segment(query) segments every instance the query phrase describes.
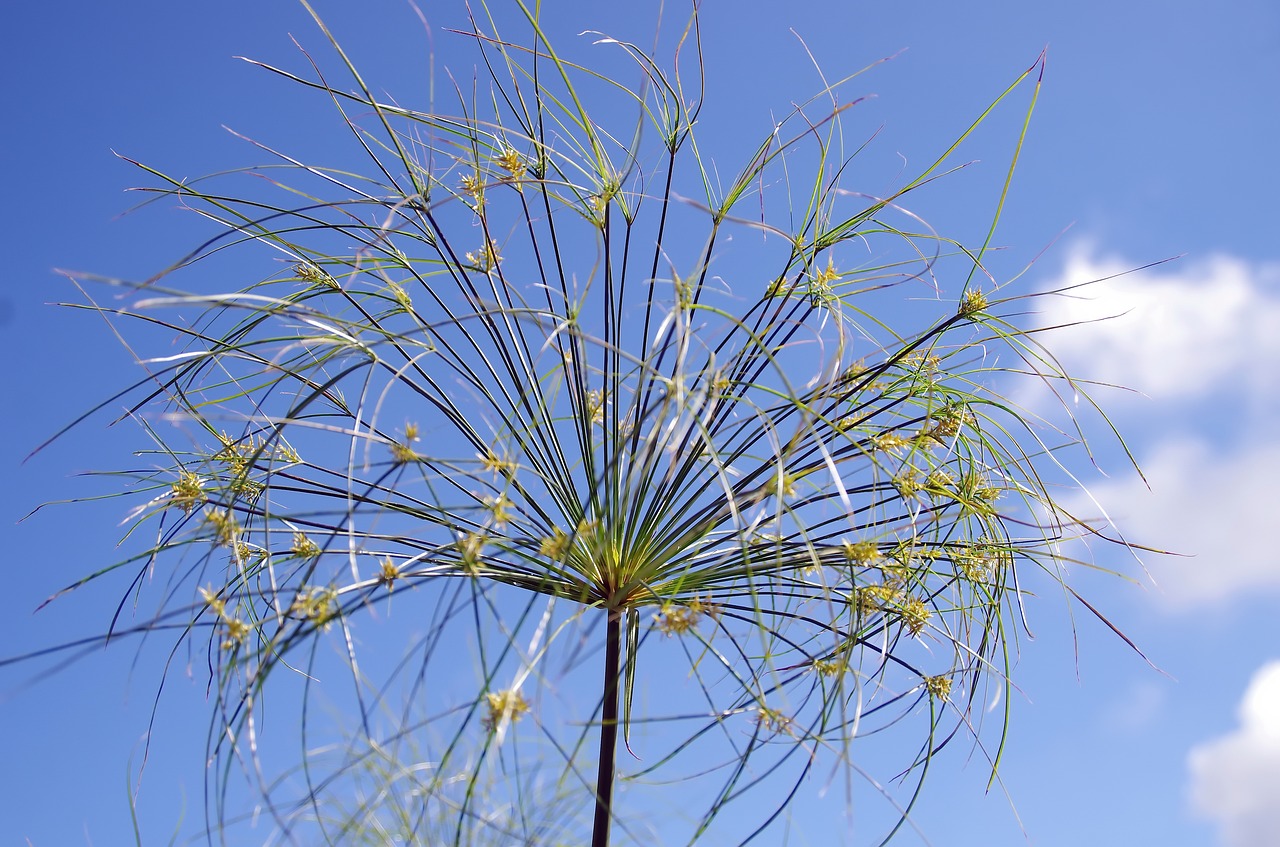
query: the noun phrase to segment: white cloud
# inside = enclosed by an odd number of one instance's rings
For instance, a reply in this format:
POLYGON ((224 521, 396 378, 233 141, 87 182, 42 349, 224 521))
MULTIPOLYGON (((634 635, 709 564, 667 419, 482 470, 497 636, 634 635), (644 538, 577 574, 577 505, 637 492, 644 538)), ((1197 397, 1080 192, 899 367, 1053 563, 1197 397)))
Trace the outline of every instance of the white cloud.
POLYGON ((1240 726, 1233 732, 1193 748, 1188 757, 1191 799, 1195 810, 1219 823, 1222 844, 1226 847, 1280 847, 1280 660, 1263 666, 1251 680, 1240 707, 1240 726))
MULTIPOLYGON (((1151 490, 1136 475, 1090 487, 1092 495, 1130 542, 1157 546, 1185 556, 1142 556, 1155 585, 1151 593, 1172 610, 1197 610, 1225 605, 1231 598, 1265 589, 1280 589, 1280 550, 1258 542, 1257 532, 1275 519, 1274 484, 1280 477, 1280 442, 1227 452, 1197 437, 1162 441, 1140 459, 1151 490)), ((1078 513, 1097 513, 1097 504, 1073 503, 1078 513)))
POLYGON ((1280 267, 1250 263, 1223 255, 1196 262, 1179 260, 1144 271, 1126 274, 1134 265, 1120 260, 1095 258, 1085 247, 1073 250, 1059 277, 1045 288, 1056 289, 1080 285, 1067 295, 1048 298, 1041 318, 1050 324, 1088 322, 1048 336, 1049 347, 1069 366, 1067 372, 1135 389, 1160 402, 1206 397, 1224 390, 1242 390, 1275 398, 1280 395, 1280 374, 1275 365, 1280 359, 1280 267))
MULTIPOLYGON (((1132 473, 1090 487, 1098 502, 1072 502, 1078 514, 1097 515, 1100 506, 1129 541, 1188 554, 1190 558, 1147 555, 1144 559, 1158 588, 1151 593, 1169 609, 1186 610, 1217 606, 1255 591, 1280 589, 1280 553, 1258 542, 1258 530, 1274 522, 1274 481, 1280 478, 1280 432, 1274 423, 1280 412, 1280 265, 1263 265, 1221 255, 1196 262, 1181 260, 1127 275, 1134 263, 1097 257, 1084 247, 1072 252, 1061 273, 1046 289, 1072 288, 1068 295, 1045 298, 1040 322, 1050 325, 1081 323, 1044 339, 1072 375, 1125 386, 1141 391, 1147 398, 1101 391, 1094 394, 1108 412, 1119 411, 1119 424, 1152 488, 1132 473)), ((1037 407, 1045 398, 1027 397, 1025 401, 1037 407)))

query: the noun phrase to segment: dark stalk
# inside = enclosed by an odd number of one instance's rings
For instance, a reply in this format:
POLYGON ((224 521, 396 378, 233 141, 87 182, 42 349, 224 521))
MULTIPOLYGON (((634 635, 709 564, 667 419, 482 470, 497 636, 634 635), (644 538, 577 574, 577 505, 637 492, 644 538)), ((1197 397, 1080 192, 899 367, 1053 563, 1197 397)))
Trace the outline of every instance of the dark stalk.
POLYGON ((607 847, 609 838, 618 726, 618 689, 621 661, 621 614, 610 610, 608 614, 603 682, 603 699, 596 795, 596 804, 591 847, 607 847))

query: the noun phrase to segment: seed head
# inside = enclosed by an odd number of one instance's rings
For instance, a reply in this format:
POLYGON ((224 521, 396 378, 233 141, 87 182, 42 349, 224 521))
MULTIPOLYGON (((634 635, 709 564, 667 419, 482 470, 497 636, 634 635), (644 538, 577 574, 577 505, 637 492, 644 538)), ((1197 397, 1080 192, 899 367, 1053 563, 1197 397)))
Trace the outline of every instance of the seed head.
POLYGON ((847 561, 850 565, 867 566, 872 564, 881 557, 877 543, 869 541, 853 542, 844 541, 841 546, 847 561))
POLYGON ((944 674, 940 675, 930 676, 924 677, 924 685, 927 692, 931 697, 940 700, 948 700, 952 684, 951 676, 944 674))
POLYGON ((958 314, 963 317, 969 318, 986 310, 989 306, 989 301, 987 297, 980 289, 972 288, 965 292, 958 307, 958 314))
POLYGON ((301 559, 313 559, 321 555, 322 550, 317 544, 304 533, 300 531, 294 531, 290 553, 294 556, 301 559))
POLYGON ((927 604, 916 598, 912 598, 903 603, 899 611, 903 625, 911 635, 915 636, 920 634, 932 616, 932 612, 927 604))
POLYGON ((339 290, 340 286, 332 276, 318 266, 308 263, 298 263, 293 266, 293 271, 298 278, 313 285, 318 285, 335 290, 339 290))
POLYGON ((530 708, 528 702, 518 690, 511 689, 506 691, 490 692, 485 695, 489 712, 482 721, 485 728, 491 730, 497 727, 505 718, 513 723, 519 720, 530 708))
MULTIPOLYGON (((527 168, 519 154, 513 148, 507 147, 497 156, 495 160, 499 167, 507 173, 513 181, 521 180, 525 176, 527 168)), ((523 189, 517 181, 516 185, 517 189, 523 189)))
POLYGON ((383 559, 380 565, 379 580, 387 587, 389 591, 393 590, 395 581, 401 577, 399 569, 389 557, 383 559))
POLYGON ((182 471, 176 481, 171 484, 170 503, 183 509, 184 512, 189 513, 199 506, 206 502, 207 498, 201 479, 195 474, 188 471, 182 471))

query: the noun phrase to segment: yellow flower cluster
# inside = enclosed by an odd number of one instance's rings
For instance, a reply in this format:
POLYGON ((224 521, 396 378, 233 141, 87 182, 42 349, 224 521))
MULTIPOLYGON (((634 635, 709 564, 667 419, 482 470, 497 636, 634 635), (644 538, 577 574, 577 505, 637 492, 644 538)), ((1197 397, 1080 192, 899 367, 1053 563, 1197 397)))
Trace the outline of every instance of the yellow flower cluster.
POLYGON ((231 650, 244 642, 251 628, 248 623, 227 613, 225 600, 219 596, 211 589, 201 588, 200 591, 203 601, 225 627, 227 635, 221 643, 222 650, 231 650))
POLYGON ((527 701, 519 691, 513 689, 499 692, 490 692, 485 695, 488 708, 488 713, 483 720, 483 724, 486 728, 491 730, 497 727, 501 722, 505 718, 514 723, 529 711, 530 707, 527 701))

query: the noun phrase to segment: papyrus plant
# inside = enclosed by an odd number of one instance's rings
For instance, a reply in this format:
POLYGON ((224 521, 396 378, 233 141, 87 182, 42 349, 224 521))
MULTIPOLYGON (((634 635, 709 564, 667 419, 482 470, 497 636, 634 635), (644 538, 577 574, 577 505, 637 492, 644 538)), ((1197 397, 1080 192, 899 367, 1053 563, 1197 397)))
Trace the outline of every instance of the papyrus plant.
MULTIPOLYGON (((932 755, 960 730, 996 762, 1005 724, 981 708, 1008 682, 1022 580, 1058 580, 1057 542, 1082 530, 1056 506, 1049 488, 1066 477, 1057 451, 1078 440, 1001 398, 1019 378, 1068 384, 1024 320, 1027 296, 983 266, 991 240, 965 247, 907 213, 908 196, 944 174, 973 126, 887 196, 872 196, 853 179, 856 149, 875 133, 835 83, 764 132, 738 167, 696 140, 703 95, 699 20, 695 12, 661 55, 599 36, 591 54, 631 63, 616 79, 564 59, 544 33, 537 13, 517 2, 518 33, 484 13, 472 29, 481 81, 456 68, 454 94, 416 107, 376 95, 321 23, 333 51, 303 74, 262 66, 331 102, 364 169, 303 162, 260 143, 264 167, 197 180, 174 179, 145 166, 157 197, 196 211, 213 226, 209 239, 157 277, 140 282, 92 280, 112 287, 91 301, 137 349, 146 377, 122 397, 150 440, 115 490, 133 503, 131 538, 151 540, 115 567, 159 605, 136 629, 176 629, 181 650, 203 649, 215 693, 209 817, 216 830, 237 827, 234 786, 246 780, 267 800, 262 818, 279 837, 336 843, 560 843, 746 841, 784 818, 792 799, 832 788, 831 821, 854 792, 896 777, 907 783, 886 835, 905 820, 932 755), (899 760, 863 762, 863 738, 897 724, 899 760), (292 772, 264 749, 302 727, 304 763, 292 772)), ((1021 97, 1029 119, 1040 64, 1020 76, 977 120, 1021 97)), ((975 204, 995 228, 1013 164, 975 204)))

